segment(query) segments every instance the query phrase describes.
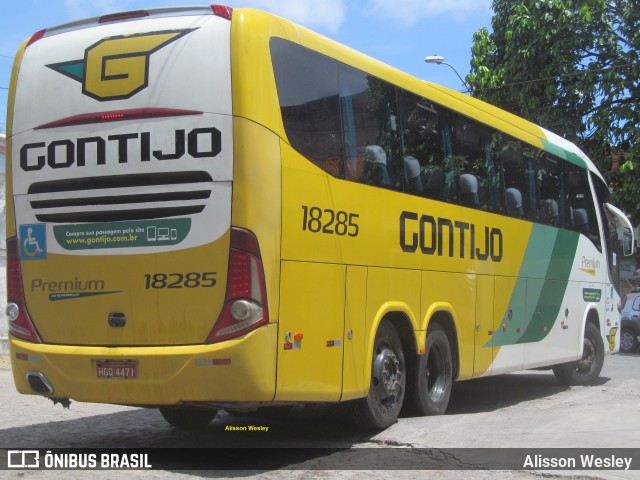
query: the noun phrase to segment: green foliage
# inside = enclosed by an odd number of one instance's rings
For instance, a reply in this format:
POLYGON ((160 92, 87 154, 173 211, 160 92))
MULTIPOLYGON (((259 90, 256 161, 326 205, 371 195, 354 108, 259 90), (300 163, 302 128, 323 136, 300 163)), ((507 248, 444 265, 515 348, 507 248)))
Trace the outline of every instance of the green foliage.
POLYGON ((492 34, 485 27, 475 33, 472 49, 471 72, 466 78, 475 96, 528 119, 578 144, 598 165, 614 188, 614 200, 633 217, 634 224, 640 222, 640 30, 640 10, 637 0, 493 0, 492 34), (621 167, 613 170, 615 163, 621 167))

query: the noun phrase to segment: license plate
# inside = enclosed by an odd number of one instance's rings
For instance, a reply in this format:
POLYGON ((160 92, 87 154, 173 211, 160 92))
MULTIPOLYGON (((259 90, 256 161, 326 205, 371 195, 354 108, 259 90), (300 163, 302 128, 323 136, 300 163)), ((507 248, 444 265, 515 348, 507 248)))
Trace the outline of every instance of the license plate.
POLYGON ((138 361, 96 361, 97 374, 97 378, 109 379, 112 378, 138 378, 138 361))

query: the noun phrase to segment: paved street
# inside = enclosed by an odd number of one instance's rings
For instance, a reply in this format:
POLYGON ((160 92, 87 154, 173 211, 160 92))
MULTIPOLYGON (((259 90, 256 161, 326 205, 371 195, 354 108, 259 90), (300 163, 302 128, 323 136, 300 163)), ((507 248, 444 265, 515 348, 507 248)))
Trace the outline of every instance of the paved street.
MULTIPOLYGON (((350 425, 338 408, 318 405, 297 408, 284 419, 256 415, 232 415, 221 411, 206 431, 184 432, 170 427, 155 410, 73 402, 68 411, 42 397, 18 395, 15 390, 6 357, 0 357, 0 447, 11 448, 113 447, 141 448, 249 447, 376 448, 408 447, 412 448, 497 447, 542 448, 546 447, 605 448, 640 447, 640 353, 607 357, 599 386, 567 388, 560 386, 550 372, 525 372, 460 383, 455 386, 448 415, 438 417, 404 418, 385 431, 375 434, 360 431, 350 425), (249 426, 268 427, 268 431, 228 430, 226 426, 249 426)), ((188 472, 202 477, 303 478, 362 478, 357 471, 295 470, 264 472, 237 471, 229 472, 188 472)), ((572 474, 573 478, 637 478, 638 471, 592 471, 572 474)), ((416 478, 417 473, 409 471, 391 472, 378 469, 373 458, 371 478, 416 478)), ((188 473, 155 471, 129 472, 127 478, 174 478, 188 473)), ((428 472, 431 479, 469 478, 469 472, 457 471, 428 472)), ((76 472, 74 478, 113 478, 114 472, 76 472)), ((502 472, 500 476, 510 478, 539 478, 535 472, 502 472)), ((29 478, 51 478, 54 472, 28 472, 29 478)), ((496 478, 491 472, 473 472, 473 478, 496 478)), ((10 478, 25 478, 21 472, 2 472, 10 478)), ((544 472, 544 478, 556 478, 549 472, 544 472)))

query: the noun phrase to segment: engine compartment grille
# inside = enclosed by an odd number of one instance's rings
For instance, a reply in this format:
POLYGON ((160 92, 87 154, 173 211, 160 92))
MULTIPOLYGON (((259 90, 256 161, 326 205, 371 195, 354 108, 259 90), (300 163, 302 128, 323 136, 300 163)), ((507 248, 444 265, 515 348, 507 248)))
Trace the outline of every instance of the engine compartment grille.
POLYGON ((74 223, 119 221, 164 218, 198 213, 204 210, 207 199, 211 196, 213 180, 207 172, 199 171, 191 171, 78 178, 33 183, 28 190, 28 201, 38 221, 53 223, 74 223))

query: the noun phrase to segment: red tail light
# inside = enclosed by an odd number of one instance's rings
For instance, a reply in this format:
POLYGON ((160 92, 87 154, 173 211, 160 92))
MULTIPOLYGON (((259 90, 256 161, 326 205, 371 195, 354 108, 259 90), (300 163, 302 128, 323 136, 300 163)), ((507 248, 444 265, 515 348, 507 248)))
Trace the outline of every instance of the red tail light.
POLYGON ((207 339, 206 343, 213 343, 244 335, 260 326, 268 323, 268 313, 265 280, 263 267, 257 239, 254 234, 247 230, 232 228, 228 275, 224 307, 213 329, 207 339))
POLYGON ((45 33, 46 33, 46 29, 42 29, 33 34, 29 40, 25 48, 29 46, 44 37, 45 33))
POLYGON ((12 237, 7 240, 7 314, 9 326, 9 332, 16 337, 32 342, 41 343, 40 339, 30 317, 26 307, 22 281, 17 237, 12 237))
POLYGON ((231 20, 232 16, 233 8, 225 6, 219 5, 211 5, 211 9, 212 8, 215 15, 231 20))
POLYGON ((80 125, 127 120, 139 120, 174 116, 197 115, 202 115, 204 112, 197 111, 176 109, 164 108, 141 108, 137 109, 131 109, 116 111, 87 113, 68 117, 34 127, 37 129, 43 129, 80 125))
POLYGON ((101 24, 104 23, 120 21, 127 20, 134 18, 141 18, 149 16, 149 12, 142 10, 138 10, 136 11, 124 12, 120 13, 105 15, 101 17, 98 22, 101 24))

